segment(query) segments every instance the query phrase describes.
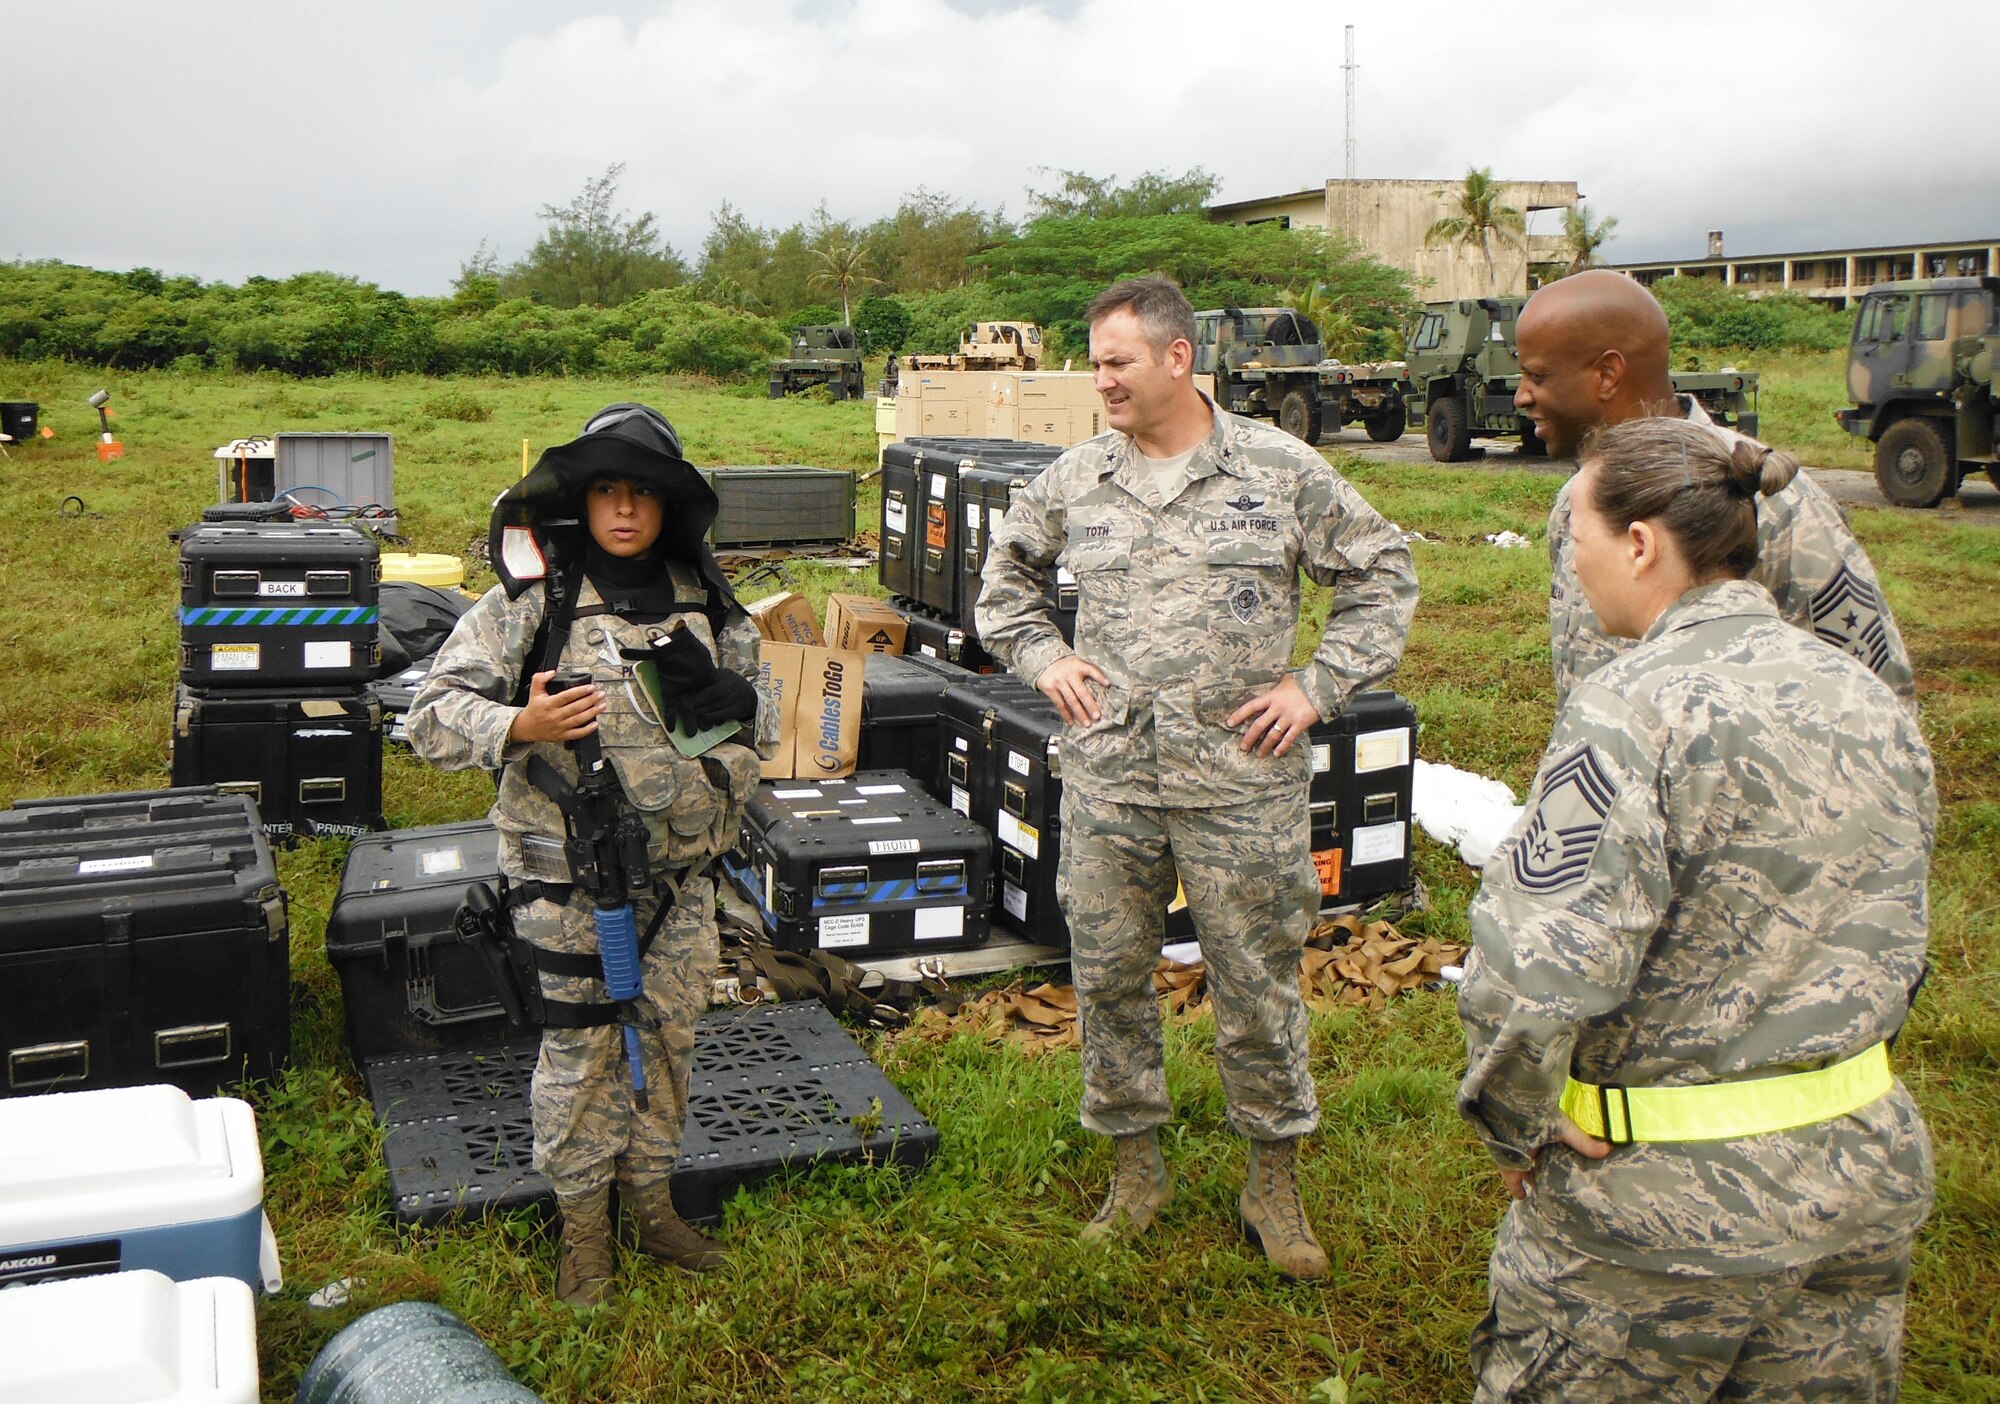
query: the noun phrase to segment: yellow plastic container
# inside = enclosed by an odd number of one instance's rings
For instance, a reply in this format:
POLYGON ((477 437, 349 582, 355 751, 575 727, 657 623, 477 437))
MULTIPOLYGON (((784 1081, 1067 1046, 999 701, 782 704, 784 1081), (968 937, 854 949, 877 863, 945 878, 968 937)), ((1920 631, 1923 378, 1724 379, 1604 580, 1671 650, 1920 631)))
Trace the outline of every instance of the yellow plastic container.
POLYGON ((464 578, 463 560, 460 556, 445 554, 386 552, 381 555, 382 580, 421 584, 442 589, 452 589, 461 585, 464 578))

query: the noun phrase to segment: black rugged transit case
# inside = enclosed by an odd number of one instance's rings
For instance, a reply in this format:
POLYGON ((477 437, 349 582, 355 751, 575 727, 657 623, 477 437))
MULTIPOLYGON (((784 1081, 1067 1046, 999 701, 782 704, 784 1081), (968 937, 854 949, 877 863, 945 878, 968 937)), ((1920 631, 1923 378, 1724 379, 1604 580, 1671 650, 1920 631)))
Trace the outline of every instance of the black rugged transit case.
POLYGON ((210 785, 253 797, 268 835, 283 840, 363 833, 382 828, 382 714, 380 701, 361 688, 321 692, 219 689, 199 690, 179 687, 171 743, 172 773, 175 785, 210 785))
POLYGON ((924 655, 870 654, 864 673, 857 768, 863 770, 902 770, 911 773, 923 790, 932 791, 932 778, 937 761, 939 702, 953 681, 972 676, 965 668, 924 655))
POLYGON ((379 672, 379 547, 373 535, 354 527, 279 523, 204 524, 189 527, 180 538, 181 681, 197 687, 324 688, 367 683, 379 672))
POLYGON ((979 945, 987 938, 993 898, 990 833, 935 801, 904 771, 868 771, 842 780, 768 781, 759 787, 746 814, 740 882, 758 909, 775 946, 796 951, 826 949, 850 958, 918 955, 979 945))
MULTIPOLYGON (((957 497, 958 517, 956 536, 959 611, 958 619, 968 636, 976 640, 975 609, 991 538, 1002 522, 1015 494, 1035 477, 1046 464, 977 461, 961 468, 957 497)), ((1051 602, 1053 619, 1066 642, 1073 642, 1078 596, 1074 575, 1064 566, 1055 566, 1056 598, 1051 602)))
POLYGON ((433 655, 417 661, 401 671, 369 685, 367 691, 379 704, 382 711, 385 741, 408 745, 407 721, 409 713, 416 696, 426 681, 437 658, 433 655))
POLYGON ((0 1096, 168 1082, 203 1097, 245 1077, 274 1076, 290 1056, 290 955, 287 905, 268 841, 247 798, 206 788, 21 801, 0 817, 0 1096))
POLYGON ((1037 945, 1068 946, 1069 932, 1055 900, 1055 881, 1060 852, 1060 741, 1064 726, 1053 704, 1040 692, 1011 674, 992 674, 956 683, 941 702, 936 796, 992 833, 996 902, 993 919, 1002 929, 1037 945))
POLYGON ((956 621, 938 618, 913 601, 902 597, 891 597, 882 603, 903 617, 907 624, 904 652, 906 656, 919 656, 943 661, 975 673, 993 671, 998 665, 967 628, 956 621))
POLYGON ((1322 908, 1366 903, 1410 886, 1412 796, 1418 713, 1411 701, 1394 692, 1379 690, 1355 694, 1348 707, 1331 721, 1318 723, 1308 732, 1313 766, 1309 790, 1314 861, 1321 880, 1322 908))
POLYGON ((498 891, 498 831, 487 820, 367 835, 351 845, 325 933, 327 957, 342 982, 347 1040, 355 1062, 386 1054, 409 1054, 496 1044, 521 1031, 509 1024, 480 953, 456 939, 454 917, 469 884, 488 883, 498 891))

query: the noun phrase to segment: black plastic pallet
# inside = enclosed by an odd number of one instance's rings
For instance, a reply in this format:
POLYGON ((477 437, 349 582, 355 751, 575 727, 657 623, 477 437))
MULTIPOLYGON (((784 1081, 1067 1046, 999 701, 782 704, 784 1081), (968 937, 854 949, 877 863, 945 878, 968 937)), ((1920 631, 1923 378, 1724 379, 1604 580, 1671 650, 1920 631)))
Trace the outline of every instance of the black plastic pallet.
MULTIPOLYGON (((715 1222, 735 1188, 824 1160, 892 1164, 914 1171, 936 1151, 939 1136, 822 1004, 801 1002, 710 1013, 698 1023, 688 1122, 672 1187, 677 1207, 691 1221, 715 1222)), ((545 1180, 533 1170, 529 1089, 538 1042, 529 1034, 491 1048, 381 1057, 365 1061, 363 1073, 383 1136, 396 1220, 427 1225, 526 1207, 549 1208, 554 1198, 545 1180)))

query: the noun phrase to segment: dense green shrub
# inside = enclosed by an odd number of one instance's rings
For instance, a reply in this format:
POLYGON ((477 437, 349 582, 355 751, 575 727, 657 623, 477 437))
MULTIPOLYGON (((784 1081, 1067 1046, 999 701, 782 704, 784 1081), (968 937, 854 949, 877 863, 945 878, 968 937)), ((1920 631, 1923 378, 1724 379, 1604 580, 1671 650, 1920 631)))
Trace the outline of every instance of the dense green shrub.
POLYGON ((1844 349, 1849 342, 1854 314, 1821 304, 1794 293, 1778 293, 1752 297, 1711 278, 1676 276, 1661 280, 1651 288, 1667 311, 1675 347, 1696 350, 1734 348, 1781 351, 1823 351, 1844 349))

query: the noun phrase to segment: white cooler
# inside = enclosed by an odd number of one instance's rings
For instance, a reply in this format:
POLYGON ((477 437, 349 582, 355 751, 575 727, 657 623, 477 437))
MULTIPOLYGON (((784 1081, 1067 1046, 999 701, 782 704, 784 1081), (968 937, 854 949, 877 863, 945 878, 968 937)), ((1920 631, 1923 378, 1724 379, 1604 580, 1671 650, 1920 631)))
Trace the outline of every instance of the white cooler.
POLYGON ((0 1292, 0 1404, 257 1404, 258 1380, 253 1298, 250 1287, 231 1277, 177 1283, 151 1270, 51 1282, 0 1292))
POLYGON ((0 1100, 0 1288, 146 1268, 178 1281, 227 1276, 275 1292, 280 1285, 276 1248, 262 1210, 262 1164, 253 1111, 246 1102, 232 1098, 192 1099, 175 1086, 157 1085, 41 1095, 0 1100))

